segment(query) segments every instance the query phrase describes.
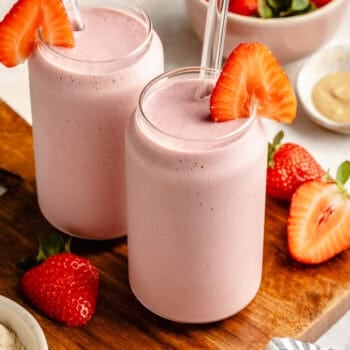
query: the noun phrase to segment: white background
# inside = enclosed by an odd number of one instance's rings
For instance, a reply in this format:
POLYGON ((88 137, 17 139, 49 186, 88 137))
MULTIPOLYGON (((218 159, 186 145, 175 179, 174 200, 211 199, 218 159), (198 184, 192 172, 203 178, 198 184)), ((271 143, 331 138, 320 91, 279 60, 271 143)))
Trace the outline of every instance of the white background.
MULTIPOLYGON (((184 66, 196 65, 200 64, 201 44, 191 30, 186 17, 184 0, 139 0, 134 2, 138 3, 149 13, 155 28, 162 40, 165 50, 166 70, 184 66)), ((300 110, 296 120, 292 126, 285 126, 274 123, 269 124, 269 133, 271 138, 278 129, 285 129, 285 141, 293 141, 301 144, 310 151, 325 169, 330 169, 333 174, 338 164, 346 159, 350 159, 350 136, 339 135, 318 127, 306 118, 300 110)), ((0 97, 29 122, 31 122, 31 117, 26 63, 10 70, 0 66, 0 97)), ((349 312, 319 340, 317 344, 339 350, 350 349, 350 314, 349 312)), ((350 10, 336 35, 326 46, 335 46, 339 44, 350 44, 350 10)), ((294 83, 297 72, 303 61, 299 61, 284 67, 294 83)), ((0 7, 0 19, 15 1, 11 0, 1 0, 0 7)), ((90 0, 79 0, 88 2, 90 0)), ((281 337, 286 336, 281 333, 281 337)))

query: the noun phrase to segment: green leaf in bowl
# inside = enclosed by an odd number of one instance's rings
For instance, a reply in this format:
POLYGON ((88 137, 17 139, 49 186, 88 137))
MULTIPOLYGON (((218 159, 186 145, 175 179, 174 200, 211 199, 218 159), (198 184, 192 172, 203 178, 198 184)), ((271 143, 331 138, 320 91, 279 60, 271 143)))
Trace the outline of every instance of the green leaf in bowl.
POLYGON ((297 12, 307 10, 310 5, 310 1, 308 0, 292 0, 291 7, 289 8, 293 9, 291 10, 297 12))
POLYGON ((268 5, 266 1, 267 0, 258 0, 258 13, 261 18, 266 18, 266 19, 275 17, 274 16, 274 12, 273 11, 268 5))
POLYGON ((267 0, 267 3, 269 7, 277 12, 281 11, 282 10, 286 10, 290 8, 292 0, 267 0))
POLYGON ((312 11, 317 8, 311 0, 258 0, 258 12, 259 16, 263 18, 286 17, 304 14, 312 11))

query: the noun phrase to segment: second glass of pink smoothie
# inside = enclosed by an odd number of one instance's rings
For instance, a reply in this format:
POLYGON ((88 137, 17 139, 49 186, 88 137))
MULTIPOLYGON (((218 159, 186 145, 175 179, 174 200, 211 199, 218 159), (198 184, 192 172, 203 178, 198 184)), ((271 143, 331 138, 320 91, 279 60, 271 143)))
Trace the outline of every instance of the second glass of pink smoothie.
MULTIPOLYGON (((267 138, 261 119, 253 116, 223 123, 215 123, 210 120, 209 96, 200 99, 196 97, 201 82, 198 68, 188 68, 174 71, 156 78, 143 90, 136 113, 129 123, 126 132, 126 163, 127 185, 129 277, 132 290, 141 303, 156 314, 171 320, 188 323, 200 323, 221 320, 238 312, 253 299, 259 288, 262 274, 267 148, 267 138)), ((208 93, 213 86, 216 72, 208 71, 210 78, 206 81, 208 93)))
POLYGON ((126 224, 124 161, 124 133, 126 124, 136 106, 139 93, 147 82, 164 71, 163 49, 159 38, 153 29, 149 18, 142 9, 126 0, 93 0, 80 8, 84 29, 74 33, 76 45, 73 49, 47 46, 42 39, 29 61, 29 69, 37 188, 39 204, 42 212, 49 222, 62 231, 78 237, 92 239, 108 239, 122 236, 127 233, 126 224))

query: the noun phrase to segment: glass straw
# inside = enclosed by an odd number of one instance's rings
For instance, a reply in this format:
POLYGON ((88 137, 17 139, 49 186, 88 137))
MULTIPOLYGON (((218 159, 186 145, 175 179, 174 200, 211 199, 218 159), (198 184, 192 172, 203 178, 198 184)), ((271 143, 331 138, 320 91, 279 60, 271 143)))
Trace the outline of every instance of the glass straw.
POLYGON ((201 62, 200 78, 202 81, 197 91, 197 98, 204 98, 208 93, 204 82, 207 77, 207 70, 210 69, 220 70, 221 68, 226 26, 229 0, 209 0, 203 44, 201 62))
POLYGON ((64 5, 70 20, 72 27, 74 31, 80 31, 84 29, 84 25, 81 18, 80 12, 78 8, 77 1, 75 0, 64 0, 64 5))

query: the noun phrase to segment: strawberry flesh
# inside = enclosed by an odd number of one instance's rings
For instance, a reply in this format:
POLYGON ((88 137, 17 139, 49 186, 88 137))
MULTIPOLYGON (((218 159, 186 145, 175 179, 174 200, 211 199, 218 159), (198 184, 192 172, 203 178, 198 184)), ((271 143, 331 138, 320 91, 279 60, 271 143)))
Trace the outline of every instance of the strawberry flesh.
POLYGON ((42 2, 42 11, 41 26, 42 36, 44 40, 47 44, 52 45, 74 48, 74 38, 71 24, 64 6, 62 0, 46 0, 42 2))
POLYGON ((50 45, 55 45, 69 47, 74 47, 74 42, 73 31, 63 4, 61 0, 18 0, 0 23, 0 62, 8 67, 13 67, 23 62, 28 58, 35 47, 38 29, 41 28, 43 39, 50 45))
POLYGON ((333 257, 344 250, 350 248, 350 199, 345 197, 339 190, 338 186, 334 183, 327 183, 320 181, 311 181, 301 185, 292 198, 287 226, 289 251, 292 257, 300 262, 308 264, 316 264, 321 263, 333 257))
POLYGON ((217 122, 221 122, 243 117, 249 117, 252 112, 253 105, 257 103, 257 115, 269 118, 279 122, 292 123, 296 115, 296 97, 291 84, 287 76, 278 62, 266 46, 260 43, 248 43, 241 44, 235 48, 227 60, 220 75, 211 95, 210 108, 212 120, 217 122))
POLYGON ((16 65, 25 61, 32 51, 35 45, 37 28, 40 26, 40 0, 22 0, 13 5, 13 6, 0 24, 0 60, 5 66, 10 67, 16 66, 16 65))

